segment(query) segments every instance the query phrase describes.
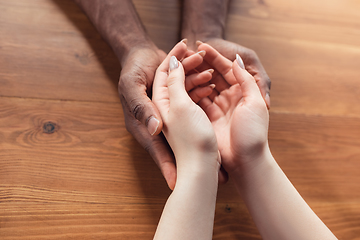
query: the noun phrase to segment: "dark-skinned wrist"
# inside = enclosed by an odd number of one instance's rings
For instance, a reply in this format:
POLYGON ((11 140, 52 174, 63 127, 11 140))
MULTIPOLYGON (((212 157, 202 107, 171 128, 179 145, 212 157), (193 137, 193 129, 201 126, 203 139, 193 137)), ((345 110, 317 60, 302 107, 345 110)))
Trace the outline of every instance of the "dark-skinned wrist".
POLYGON ((212 38, 223 38, 224 36, 225 25, 227 14, 228 4, 229 0, 200 0, 196 1, 190 0, 185 0, 183 7, 182 37, 188 39, 190 45, 194 45, 196 40, 206 41, 212 38))
POLYGON ((131 0, 106 0, 98 1, 78 0, 74 0, 83 10, 103 38, 110 46, 113 50, 122 64, 132 49, 136 47, 141 48, 155 48, 154 44, 149 37, 141 21, 131 0))
POLYGON ((157 46, 150 40, 146 41, 141 41, 135 42, 132 44, 126 44, 121 47, 122 48, 114 49, 114 51, 115 53, 118 58, 120 63, 122 67, 126 64, 128 57, 134 52, 138 51, 142 49, 150 49, 156 53, 159 50, 157 46))

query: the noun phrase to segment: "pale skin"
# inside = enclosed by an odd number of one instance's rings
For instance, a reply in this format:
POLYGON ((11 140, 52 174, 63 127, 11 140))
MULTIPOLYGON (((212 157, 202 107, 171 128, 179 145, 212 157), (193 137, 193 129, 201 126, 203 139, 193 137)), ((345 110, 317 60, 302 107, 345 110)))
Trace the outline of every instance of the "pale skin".
MULTIPOLYGON (((173 192, 167 202, 157 229, 154 239, 201 239, 211 239, 214 218, 216 197, 218 180, 218 174, 220 167, 220 162, 215 133, 208 118, 202 109, 192 101, 185 88, 185 76, 184 67, 186 58, 183 63, 177 62, 176 58, 181 59, 185 56, 186 50, 186 44, 178 43, 157 70, 153 89, 153 102, 158 108, 164 123, 163 131, 175 155, 177 166, 177 182, 173 192), (175 56, 175 63, 179 65, 169 73, 170 56, 175 56), (188 143, 191 138, 191 144, 188 143)), ((211 91, 203 94, 201 98, 212 92, 212 88, 211 91)))
MULTIPOLYGON (((122 68, 119 81, 118 88, 124 114, 126 128, 151 156, 161 171, 169 187, 173 189, 176 182, 176 167, 171 150, 163 137, 158 135, 161 131, 163 124, 159 111, 150 98, 152 87, 156 70, 166 56, 165 52, 157 47, 147 34, 131 0, 74 0, 83 10, 104 39, 111 47, 118 58, 122 68)), ((223 40, 228 4, 229 0, 185 0, 182 5, 183 19, 181 34, 184 38, 189 38, 188 44, 193 50, 196 48, 195 41, 197 39, 207 42, 229 59, 234 60, 236 52, 242 56, 246 67, 258 81, 259 86, 270 107, 270 81, 255 52, 240 45, 223 40)), ((226 182, 226 174, 223 170, 218 181, 226 182)), ((191 93, 191 97, 197 96, 195 93, 191 93)), ((192 88, 186 89, 191 92, 192 88)), ((195 80, 196 85, 200 83, 195 80)), ((215 72, 215 77, 219 74, 215 72)))
POLYGON ((219 82, 219 86, 215 88, 209 96, 203 97, 199 103, 201 109, 192 101, 185 89, 185 77, 183 68, 180 61, 175 69, 168 71, 171 56, 182 59, 181 46, 176 45, 158 69, 155 79, 153 101, 158 108, 164 123, 163 131, 174 153, 178 165, 177 184, 167 202, 157 229, 154 239, 211 239, 213 226, 219 165, 218 151, 221 157, 221 163, 233 179, 236 187, 248 208, 257 227, 263 239, 283 240, 337 239, 306 203, 277 164, 270 151, 267 138, 269 117, 266 104, 254 77, 241 67, 241 58, 231 62, 221 55, 209 45, 200 43, 197 50, 207 50, 204 60, 221 74, 225 82, 219 82))

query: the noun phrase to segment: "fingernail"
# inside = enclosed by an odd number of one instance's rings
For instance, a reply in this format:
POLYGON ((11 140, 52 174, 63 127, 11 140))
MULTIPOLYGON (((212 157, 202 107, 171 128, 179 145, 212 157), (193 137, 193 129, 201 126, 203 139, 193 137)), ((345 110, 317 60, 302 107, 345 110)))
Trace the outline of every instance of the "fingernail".
POLYGON ((189 41, 185 38, 180 41, 183 42, 185 44, 187 44, 187 41, 189 41))
POLYGON ((211 73, 211 75, 214 71, 214 69, 207 69, 209 70, 205 70, 211 73))
POLYGON ((155 134, 159 126, 159 122, 160 124, 159 119, 158 121, 155 117, 151 116, 153 117, 149 117, 151 118, 149 119, 147 127, 150 134, 153 135, 155 134))
POLYGON ((203 42, 199 40, 198 41, 197 39, 196 44, 198 47, 202 44, 203 44, 203 42))
POLYGON ((202 51, 199 51, 198 54, 202 57, 204 57, 206 53, 203 49, 202 51))
POLYGON ((243 61, 239 55, 237 54, 236 53, 236 58, 237 62, 242 69, 246 69, 245 68, 243 61))
POLYGON ((217 86, 214 84, 210 84, 209 87, 213 89, 217 86))
POLYGON ((171 71, 179 67, 178 61, 176 57, 175 56, 171 56, 169 65, 170 71, 171 71))

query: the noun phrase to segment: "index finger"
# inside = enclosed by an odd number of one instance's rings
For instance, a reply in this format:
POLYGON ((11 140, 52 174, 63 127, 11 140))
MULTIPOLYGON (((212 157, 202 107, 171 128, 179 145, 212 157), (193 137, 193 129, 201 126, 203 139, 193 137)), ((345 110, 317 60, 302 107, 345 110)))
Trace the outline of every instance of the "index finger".
POLYGON ((171 56, 175 56, 178 59, 183 59, 187 51, 187 46, 184 41, 185 40, 183 40, 176 44, 163 61, 158 68, 158 71, 167 73, 168 72, 170 60, 171 56))
POLYGON ((221 55, 219 52, 209 45, 205 43, 201 43, 198 48, 199 51, 203 50, 206 51, 206 55, 204 56, 204 60, 212 66, 216 68, 216 69, 220 74, 225 75, 230 71, 232 70, 232 61, 221 55))

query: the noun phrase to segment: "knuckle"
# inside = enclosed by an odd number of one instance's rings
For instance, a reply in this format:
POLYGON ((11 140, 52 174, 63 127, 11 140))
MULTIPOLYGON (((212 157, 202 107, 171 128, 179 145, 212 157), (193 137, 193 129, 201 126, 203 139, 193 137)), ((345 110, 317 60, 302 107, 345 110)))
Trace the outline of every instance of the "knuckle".
POLYGON ((147 84, 147 79, 149 79, 149 77, 145 71, 143 71, 140 67, 136 67, 135 65, 135 69, 134 69, 129 72, 124 73, 122 72, 119 80, 118 87, 119 92, 125 92, 130 88, 142 86, 148 87, 147 84))
POLYGON ((250 49, 249 48, 247 55, 248 58, 251 59, 258 61, 259 58, 258 58, 257 54, 254 50, 250 49))
POLYGON ((131 133, 136 132, 136 129, 138 129, 140 123, 136 120, 140 120, 144 116, 145 108, 143 104, 134 101, 129 103, 126 99, 122 93, 120 93, 120 98, 124 114, 125 126, 127 131, 131 133))
POLYGON ((257 58, 257 54, 254 50, 250 49, 248 49, 248 54, 251 56, 253 56, 257 58))
POLYGON ((127 131, 132 134, 134 130, 136 128, 133 116, 130 115, 132 114, 127 105, 127 103, 125 99, 121 93, 120 96, 120 97, 123 109, 124 114, 125 126, 127 131))
POLYGON ((135 100, 131 102, 130 103, 130 110, 133 115, 137 120, 141 121, 143 118, 145 114, 145 108, 144 104, 140 103, 135 100))
POLYGON ((247 48, 245 48, 241 50, 241 57, 242 57, 244 62, 249 62, 249 61, 251 62, 255 60, 258 60, 258 57, 255 51, 251 49, 247 48))
POLYGON ((126 75, 121 75, 118 83, 118 89, 119 93, 125 92, 124 91, 124 89, 127 84, 128 84, 129 80, 129 79, 128 75, 124 74, 126 75))
POLYGON ((189 93, 189 95, 193 102, 197 103, 201 98, 198 92, 197 91, 193 91, 193 93, 192 91, 190 95, 189 93))
POLYGON ((148 144, 144 144, 143 149, 144 147, 144 150, 150 154, 151 152, 152 154, 152 148, 153 148, 151 143, 146 143, 148 144))
POLYGON ((126 108, 130 115, 132 115, 136 120, 142 121, 145 115, 146 105, 142 100, 145 95, 148 95, 147 91, 146 80, 146 73, 142 74, 141 71, 130 71, 132 72, 123 73, 121 74, 118 85, 118 90, 120 98, 124 108, 126 108))
POLYGON ((168 87, 173 85, 176 84, 177 80, 178 82, 178 76, 174 75, 169 75, 168 80, 167 78, 167 83, 168 87))
POLYGON ((252 57, 256 56, 257 58, 257 55, 255 51, 251 49, 247 48, 246 47, 245 53, 247 56, 252 57))

